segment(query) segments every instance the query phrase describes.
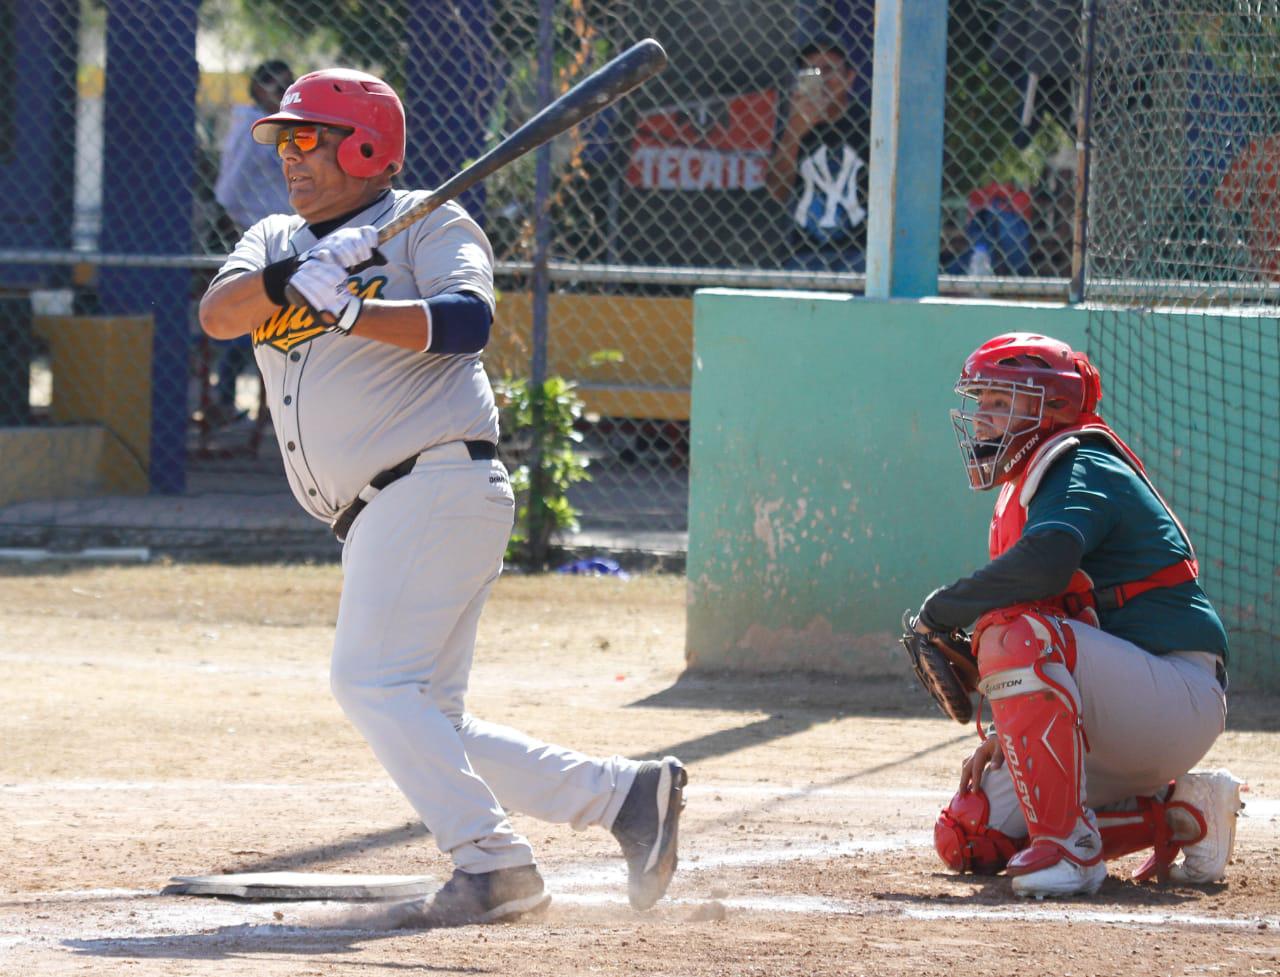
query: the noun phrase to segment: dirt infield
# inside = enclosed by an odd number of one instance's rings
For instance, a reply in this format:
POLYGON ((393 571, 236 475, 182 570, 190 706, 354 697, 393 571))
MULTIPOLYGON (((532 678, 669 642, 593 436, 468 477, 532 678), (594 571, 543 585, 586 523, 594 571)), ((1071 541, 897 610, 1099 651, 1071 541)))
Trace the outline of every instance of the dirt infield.
POLYGON ((929 834, 935 814, 949 796, 973 734, 939 717, 902 672, 856 679, 798 674, 762 677, 684 674, 684 582, 678 577, 607 579, 506 577, 483 618, 469 707, 476 713, 591 752, 682 756, 691 770, 680 867, 668 899, 646 914, 626 906, 624 868, 609 834, 515 819, 533 842, 555 900, 544 915, 509 926, 409 932, 380 930, 378 910, 327 903, 259 903, 158 895, 172 875, 278 870, 446 876, 450 868, 329 696, 326 669, 339 584, 337 568, 160 566, 13 572, 0 576, 0 839, 0 975, 351 975, 401 972, 529 977, 551 974, 771 975, 1280 974, 1280 711, 1277 699, 1235 695, 1229 729, 1205 762, 1228 767, 1251 783, 1228 884, 1202 887, 1138 886, 1125 878, 1139 859, 1118 861, 1095 899, 1030 904, 1013 900, 1003 879, 958 878, 939 871, 929 834))

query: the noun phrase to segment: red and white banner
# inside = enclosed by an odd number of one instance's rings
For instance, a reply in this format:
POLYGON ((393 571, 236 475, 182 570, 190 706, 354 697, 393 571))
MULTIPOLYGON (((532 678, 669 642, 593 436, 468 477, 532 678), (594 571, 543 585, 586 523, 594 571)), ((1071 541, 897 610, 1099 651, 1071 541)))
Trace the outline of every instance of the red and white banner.
POLYGON ((694 102, 657 109, 639 120, 627 172, 627 183, 636 189, 666 191, 696 191, 763 190, 768 157, 771 148, 778 102, 776 90, 767 90, 694 102))

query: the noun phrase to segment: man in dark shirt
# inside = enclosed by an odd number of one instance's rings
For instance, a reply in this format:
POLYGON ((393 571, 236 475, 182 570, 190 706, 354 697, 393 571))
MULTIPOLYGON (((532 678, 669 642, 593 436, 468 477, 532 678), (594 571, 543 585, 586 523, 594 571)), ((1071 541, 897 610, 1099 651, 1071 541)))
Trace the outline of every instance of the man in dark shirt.
POLYGON ((806 45, 800 53, 796 78, 782 126, 771 153, 766 181, 771 196, 790 207, 794 221, 786 268, 816 271, 864 271, 865 247, 869 120, 867 108, 853 93, 857 74, 843 48, 833 39, 818 39, 806 45))

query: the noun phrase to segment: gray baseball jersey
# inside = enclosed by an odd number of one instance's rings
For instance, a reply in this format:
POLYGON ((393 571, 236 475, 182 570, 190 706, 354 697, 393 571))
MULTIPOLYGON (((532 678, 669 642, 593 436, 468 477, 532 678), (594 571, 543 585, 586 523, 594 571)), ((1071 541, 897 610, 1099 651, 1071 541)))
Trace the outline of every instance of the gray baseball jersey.
MULTIPOLYGON (((412 351, 381 342, 326 332, 305 307, 289 307, 252 326, 251 336, 289 483, 300 504, 315 517, 330 522, 376 474, 436 444, 463 440, 498 441, 498 420, 492 390, 478 355, 439 355, 412 351)), ((460 205, 450 202, 379 247, 388 262, 354 274, 361 297, 395 300, 417 299, 460 290, 477 294, 495 308, 491 247, 483 232, 460 205)), ((249 228, 214 279, 252 270, 309 250, 318 241, 300 216, 272 215, 249 228)), ((392 190, 342 226, 385 225, 425 198, 426 191, 392 190)))

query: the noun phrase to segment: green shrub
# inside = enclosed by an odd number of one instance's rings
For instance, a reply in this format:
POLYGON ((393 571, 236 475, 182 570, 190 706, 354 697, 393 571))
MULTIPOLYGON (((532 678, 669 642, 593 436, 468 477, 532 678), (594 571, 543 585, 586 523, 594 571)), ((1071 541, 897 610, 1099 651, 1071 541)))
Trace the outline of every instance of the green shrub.
POLYGON ((568 500, 568 490, 575 483, 589 479, 588 460, 576 450, 583 437, 574 427, 582 414, 583 402, 576 392, 576 384, 558 376, 548 377, 540 387, 531 385, 527 379, 506 377, 494 385, 501 405, 500 427, 504 433, 504 455, 508 465, 517 506, 515 527, 507 550, 506 560, 534 569, 546 568, 551 536, 559 531, 575 532, 578 528, 578 512, 568 500))

